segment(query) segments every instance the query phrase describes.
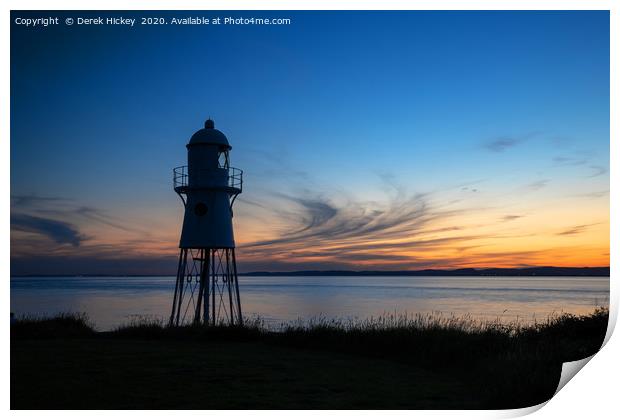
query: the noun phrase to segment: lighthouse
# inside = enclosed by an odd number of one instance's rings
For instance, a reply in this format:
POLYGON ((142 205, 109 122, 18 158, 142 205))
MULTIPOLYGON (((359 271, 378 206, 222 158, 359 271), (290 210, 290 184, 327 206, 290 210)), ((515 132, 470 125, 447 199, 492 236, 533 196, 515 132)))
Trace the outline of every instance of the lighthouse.
POLYGON ((179 246, 180 250, 172 309, 169 324, 175 326, 191 323, 209 325, 225 324, 241 326, 243 322, 236 264, 234 235, 232 222, 234 201, 242 189, 242 171, 230 166, 230 145, 226 136, 215 128, 214 120, 208 119, 203 128, 194 133, 186 146, 188 156, 187 165, 173 168, 173 190, 180 196, 184 206, 184 216, 179 246))

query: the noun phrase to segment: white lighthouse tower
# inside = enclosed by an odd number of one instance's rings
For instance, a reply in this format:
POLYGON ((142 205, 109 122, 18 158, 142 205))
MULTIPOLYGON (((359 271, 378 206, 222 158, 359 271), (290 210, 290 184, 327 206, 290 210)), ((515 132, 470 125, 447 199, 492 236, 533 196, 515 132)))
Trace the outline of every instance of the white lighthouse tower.
POLYGON ((242 325, 243 324, 237 274, 232 219, 232 207, 235 199, 242 190, 242 171, 229 166, 229 153, 232 148, 224 134, 216 129, 212 120, 208 119, 203 127, 193 135, 187 145, 188 155, 188 165, 175 168, 173 172, 174 189, 183 201, 185 210, 180 242, 180 254, 170 324, 175 326, 190 323, 242 325))

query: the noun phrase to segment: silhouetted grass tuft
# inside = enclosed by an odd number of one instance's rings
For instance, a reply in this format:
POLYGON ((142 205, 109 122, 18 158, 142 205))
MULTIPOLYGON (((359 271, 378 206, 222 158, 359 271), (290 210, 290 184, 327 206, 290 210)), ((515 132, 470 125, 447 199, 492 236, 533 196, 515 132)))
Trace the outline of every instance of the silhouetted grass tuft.
POLYGON ((151 339, 182 339, 186 340, 207 339, 218 339, 239 340, 256 339, 267 332, 261 319, 259 318, 249 320, 242 326, 189 324, 181 326, 169 326, 162 319, 146 317, 136 317, 127 324, 122 325, 109 332, 100 333, 112 337, 151 339))
POLYGON ((11 326, 11 338, 48 338, 91 337, 96 334, 93 325, 88 318, 87 314, 83 313, 60 313, 50 318, 27 316, 15 319, 11 326))

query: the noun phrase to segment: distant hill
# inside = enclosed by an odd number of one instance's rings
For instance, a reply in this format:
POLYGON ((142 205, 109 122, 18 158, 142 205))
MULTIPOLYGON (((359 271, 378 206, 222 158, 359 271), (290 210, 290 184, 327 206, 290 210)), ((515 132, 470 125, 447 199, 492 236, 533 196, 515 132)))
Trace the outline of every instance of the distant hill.
POLYGON ((305 271, 279 272, 258 271, 239 274, 245 276, 610 276, 610 267, 529 267, 527 268, 497 268, 479 269, 469 268, 450 270, 438 270, 434 269, 418 270, 386 271, 372 270, 374 271, 358 271, 336 270, 321 271, 317 270, 305 271))
MULTIPOLYGON (((577 276, 608 277, 610 273, 610 267, 529 267, 527 268, 491 268, 483 269, 469 268, 449 270, 434 269, 389 271, 375 270, 360 271, 348 270, 316 270, 280 272, 259 271, 240 273, 239 276, 577 276)), ((32 275, 12 275, 11 278, 28 277, 151 277, 155 275, 121 274, 88 274, 78 275, 74 274, 58 275, 42 275, 38 274, 32 275)), ((158 276, 175 276, 174 273, 163 273, 158 276)))

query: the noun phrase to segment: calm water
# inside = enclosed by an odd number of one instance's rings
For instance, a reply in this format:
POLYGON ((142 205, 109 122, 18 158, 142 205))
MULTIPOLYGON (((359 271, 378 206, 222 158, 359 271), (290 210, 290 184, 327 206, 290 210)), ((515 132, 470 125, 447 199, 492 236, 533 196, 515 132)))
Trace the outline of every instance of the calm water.
MULTIPOLYGON (((591 312, 595 307, 609 304, 609 277, 384 277, 239 277, 244 316, 258 315, 272 323, 322 316, 333 318, 366 318, 390 313, 405 314, 436 312, 459 315, 466 314, 483 319, 500 319, 504 321, 543 319, 552 313, 566 312, 580 314, 591 312)), ((49 315, 61 312, 86 312, 99 330, 104 330, 128 322, 135 316, 150 316, 166 319, 170 311, 175 279, 171 277, 102 277, 76 278, 59 277, 55 278, 11 278, 11 311, 18 316, 29 314, 49 315)))

